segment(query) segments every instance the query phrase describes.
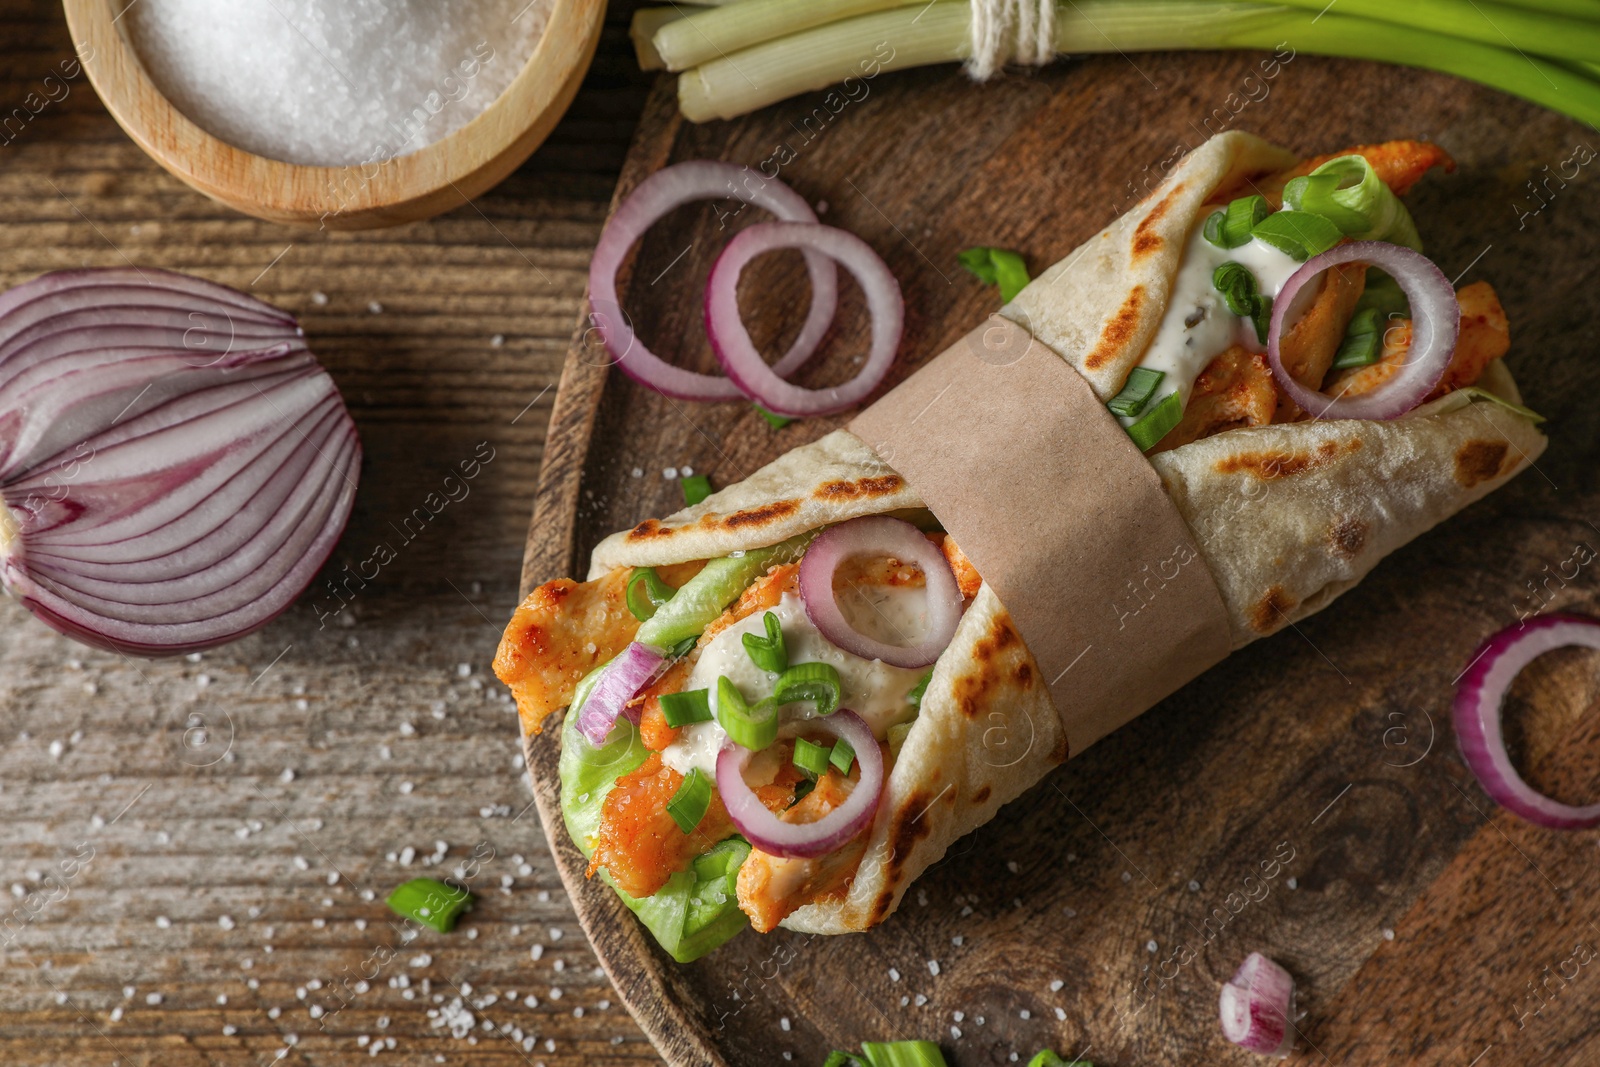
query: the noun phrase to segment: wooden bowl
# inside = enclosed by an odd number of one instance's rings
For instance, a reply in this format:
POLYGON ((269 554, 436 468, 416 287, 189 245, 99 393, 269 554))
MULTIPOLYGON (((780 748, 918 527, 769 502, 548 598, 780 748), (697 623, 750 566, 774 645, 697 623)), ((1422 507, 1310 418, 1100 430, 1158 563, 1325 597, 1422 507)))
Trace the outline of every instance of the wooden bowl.
POLYGON ((502 180, 541 144, 571 102, 596 49, 605 9, 604 0, 556 0, 544 33, 527 63, 501 95, 465 126, 413 152, 382 163, 329 167, 285 163, 248 152, 222 141, 179 112, 155 85, 133 47, 112 0, 64 0, 66 17, 82 63, 102 101, 122 128, 160 165, 197 190, 244 213, 273 221, 338 229, 373 229, 431 217, 470 200, 502 180))

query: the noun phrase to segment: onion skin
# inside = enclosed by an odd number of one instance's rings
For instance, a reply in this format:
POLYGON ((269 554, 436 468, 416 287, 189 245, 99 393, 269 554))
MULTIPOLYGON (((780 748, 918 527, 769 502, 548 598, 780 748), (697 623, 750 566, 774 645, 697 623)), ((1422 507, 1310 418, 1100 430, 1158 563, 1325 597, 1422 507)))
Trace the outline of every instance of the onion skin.
POLYGON ((0 582, 51 627, 86 644, 134 655, 172 655, 210 648, 254 631, 288 608, 332 553, 352 510, 361 457, 359 438, 335 385, 311 354, 292 316, 227 288, 162 270, 68 271, 44 276, 0 295, 0 582))
POLYGON ((1520 671, 1538 655, 1561 648, 1574 646, 1600 649, 1600 620, 1573 614, 1555 613, 1536 617, 1492 635, 1480 647, 1459 681, 1453 707, 1453 720, 1464 761, 1490 797, 1512 813, 1545 828, 1566 830, 1585 829, 1600 825, 1600 803, 1580 807, 1564 804, 1538 792, 1523 779, 1511 761, 1505 742, 1501 718, 1505 694, 1520 671))

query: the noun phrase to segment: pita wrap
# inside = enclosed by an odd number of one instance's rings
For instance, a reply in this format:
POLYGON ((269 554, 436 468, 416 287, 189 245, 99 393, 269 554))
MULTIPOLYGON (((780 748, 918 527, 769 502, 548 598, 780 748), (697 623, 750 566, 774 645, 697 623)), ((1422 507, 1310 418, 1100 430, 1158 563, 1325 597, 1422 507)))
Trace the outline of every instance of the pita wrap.
MULTIPOLYGON (((1508 372, 1495 361, 1471 393, 1453 392, 1391 422, 1304 421, 1229 430, 1149 457, 1174 507, 1187 525, 1225 607, 1229 647, 1236 649, 1321 609, 1367 574, 1385 555, 1501 485, 1536 459, 1547 443, 1529 419, 1487 395, 1520 402, 1508 372)), ((866 930, 893 914, 910 884, 960 837, 980 826, 1070 755, 1065 728, 1025 640, 992 588, 982 585, 933 671, 918 714, 888 775, 884 796, 866 836, 865 854, 847 892, 799 907, 781 923, 794 930, 827 934, 866 930)), ((1245 133, 1226 133, 1207 142, 1180 163, 1156 192, 1029 285, 1002 311, 1082 374, 1102 402, 1120 390, 1160 322, 1185 244, 1205 205, 1257 175, 1293 166, 1296 157, 1245 133)), ((775 544, 802 532, 865 515, 900 514, 927 525, 930 518, 914 488, 859 438, 842 429, 789 453, 693 507, 608 537, 594 551, 589 574, 593 580, 627 568, 701 560, 775 544)))

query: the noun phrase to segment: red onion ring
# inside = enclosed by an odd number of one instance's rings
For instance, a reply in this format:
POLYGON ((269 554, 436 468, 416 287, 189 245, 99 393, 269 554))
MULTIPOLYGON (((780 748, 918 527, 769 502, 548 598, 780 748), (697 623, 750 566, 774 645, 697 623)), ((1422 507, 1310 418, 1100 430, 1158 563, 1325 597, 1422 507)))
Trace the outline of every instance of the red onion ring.
POLYGON ((1506 809, 1542 827, 1554 829, 1586 829, 1600 824, 1600 803, 1580 807, 1564 804, 1540 793, 1525 782, 1509 758, 1502 727, 1503 698, 1518 674, 1538 656, 1556 649, 1575 646, 1600 649, 1600 620, 1569 614, 1541 615, 1492 635, 1482 645, 1458 685, 1452 712, 1459 746, 1466 763, 1490 797, 1506 809))
MULTIPOLYGON (((616 276, 629 250, 652 224, 675 208, 691 202, 732 197, 761 208, 784 220, 815 223, 816 215, 802 197, 778 179, 754 176, 745 169, 726 162, 702 160, 677 163, 648 176, 620 205, 605 226, 592 258, 589 276, 589 298, 594 324, 616 365, 633 381, 673 398, 697 401, 745 400, 747 395, 731 380, 672 366, 653 353, 637 338, 617 299, 616 276)), ((816 351, 833 319, 837 304, 837 273, 833 262, 824 255, 808 250, 805 255, 812 293, 806 320, 789 350, 771 370, 780 377, 794 372, 816 351)))
POLYGON ((731 240, 713 265, 705 293, 705 322, 713 350, 729 379, 750 397, 777 415, 804 417, 835 413, 857 404, 882 382, 894 360, 903 330, 904 308, 900 285, 879 256, 864 241, 849 232, 811 222, 758 223, 742 231, 731 240), (738 309, 737 283, 745 264, 762 253, 785 248, 795 248, 823 254, 847 267, 864 291, 872 319, 872 344, 860 373, 842 385, 817 389, 802 388, 784 381, 780 369, 768 366, 751 341, 738 309))
POLYGON ((326 562, 350 515, 362 453, 355 428, 331 379, 311 355, 292 316, 237 292, 167 271, 120 269, 50 273, 0 295, 0 581, 45 623, 88 644, 138 655, 167 655, 209 648, 253 631, 286 609, 326 562))
POLYGON ((1268 358, 1276 384, 1313 419, 1351 419, 1384 420, 1396 418, 1416 408, 1440 381, 1452 358, 1459 332, 1460 307, 1451 284, 1434 263, 1415 251, 1382 241, 1349 241, 1308 260, 1287 280, 1274 301, 1267 344, 1268 358), (1372 392, 1348 399, 1327 396, 1296 381, 1283 366, 1279 344, 1291 325, 1286 320, 1300 290, 1332 266, 1355 262, 1376 266, 1393 276, 1410 301, 1412 320, 1411 344, 1401 370, 1372 392))
POLYGON ((1222 987, 1219 1006, 1221 1026, 1228 1040, 1250 1051, 1282 1058, 1287 1056, 1293 1044, 1293 1033, 1288 1020, 1293 1007, 1294 980, 1280 965, 1259 953, 1252 952, 1246 959, 1230 982, 1222 987))
POLYGON ((824 530, 808 548, 800 564, 799 590, 808 618, 829 641, 845 651, 865 659, 875 659, 901 668, 918 668, 934 663, 953 637, 961 617, 963 598, 947 559, 913 524, 885 516, 869 516, 849 520, 824 530), (890 556, 916 565, 924 574, 927 594, 927 631, 915 645, 893 645, 872 639, 853 628, 840 610, 833 587, 834 573, 846 559, 859 556, 890 556))
POLYGON ((760 851, 778 857, 813 858, 830 853, 858 835, 871 821, 878 808, 884 784, 883 754, 868 725, 853 711, 842 708, 829 717, 805 720, 806 729, 823 731, 847 742, 855 752, 861 776, 845 802, 814 823, 787 823, 767 808, 743 778, 753 752, 728 741, 717 755, 716 782, 720 796, 734 826, 760 851))
POLYGON ((577 728, 595 746, 603 745, 619 716, 627 715, 632 722, 637 715, 628 715, 627 705, 642 689, 657 677, 667 662, 661 652, 636 640, 631 643, 607 665, 580 709, 577 728))

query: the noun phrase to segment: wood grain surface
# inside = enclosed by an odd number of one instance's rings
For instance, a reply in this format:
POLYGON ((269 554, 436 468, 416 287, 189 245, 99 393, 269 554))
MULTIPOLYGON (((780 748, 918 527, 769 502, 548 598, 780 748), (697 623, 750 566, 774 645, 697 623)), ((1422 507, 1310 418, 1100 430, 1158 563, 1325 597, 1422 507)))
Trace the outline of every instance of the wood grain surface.
MULTIPOLYGON (((1448 716, 1453 683, 1483 637, 1535 609, 1597 610, 1600 594, 1588 559, 1600 538, 1592 325, 1600 311, 1592 252, 1600 221, 1592 174, 1594 131, 1529 105, 1449 78, 1361 63, 1292 56, 1292 41, 1273 68, 1258 55, 1114 56, 1064 64, 976 89, 948 68, 865 81, 848 101, 818 93, 730 123, 693 126, 677 120, 668 79, 649 100, 618 193, 672 160, 708 157, 774 170, 836 223, 864 236, 905 286, 907 327, 898 377, 960 337, 998 302, 955 264, 958 250, 978 243, 1018 249, 1036 271, 1057 260, 1151 188, 1178 153, 1219 129, 1244 126, 1308 154, 1391 137, 1434 138, 1457 157, 1458 172, 1432 175, 1408 198, 1431 254, 1457 282, 1490 278, 1506 302, 1515 341, 1510 361, 1531 406, 1548 416, 1552 445, 1535 469, 1386 560, 1369 579, 1322 614, 1240 652, 1036 786, 924 876, 892 919, 865 936, 746 935, 687 968, 670 963, 608 890, 582 881, 579 857, 558 825, 553 734, 528 741, 537 797, 574 905, 618 988, 671 1064, 818 1064, 828 1048, 904 1036, 940 1040, 954 1065, 1009 1064, 1045 1045, 1111 1065, 1256 1063, 1220 1038, 1216 991, 1252 949, 1277 957, 1299 979, 1297 1059, 1320 1063, 1470 1065, 1600 1063, 1600 981, 1589 972, 1597 936, 1596 834, 1542 832, 1495 809, 1459 761, 1448 716)), ((745 405, 686 405, 655 396, 608 372, 594 337, 581 324, 561 378, 524 570, 524 585, 582 571, 597 539, 682 504, 672 474, 691 468, 722 487, 843 420, 807 420, 773 432, 745 405)), ((754 212, 728 218, 732 202, 677 211, 645 237, 619 291, 642 340, 690 367, 713 369, 700 324, 700 283, 718 249, 754 212)), ((1512 700, 1517 752, 1533 781, 1569 801, 1592 798, 1600 753, 1595 656, 1558 652, 1526 671, 1512 700)), ((740 287, 753 335, 778 351, 807 299, 799 263, 771 258, 740 287)), ((840 380, 864 344, 865 316, 851 295, 808 385, 840 380)))
POLYGON ((0 597, 0 1063, 22 1067, 186 1067, 285 1064, 653 1065, 661 1062, 596 968, 529 808, 513 713, 487 665, 516 598, 518 566, 557 377, 580 303, 587 263, 645 94, 624 33, 628 10, 614 11, 599 58, 569 115, 534 158, 488 196, 430 222, 363 234, 315 233, 252 220, 205 199, 159 168, 115 125, 83 77, 62 78, 72 47, 59 2, 19 0, 0 8, 0 286, 78 264, 167 266, 233 285, 295 312, 347 398, 368 455, 354 518, 327 574, 335 577, 388 541, 398 557, 323 629, 312 598, 255 636, 194 662, 127 661, 62 640, 0 597), (478 907, 455 933, 400 944, 381 897, 406 878, 452 870, 477 856, 478 907), (485 442, 493 453, 467 495, 407 542, 394 528, 485 442), (430 1015, 464 997, 472 1032, 458 1037, 430 1015), (375 971, 363 993, 341 992, 344 980, 375 971), (427 865, 439 840, 449 845, 442 863, 427 865))

